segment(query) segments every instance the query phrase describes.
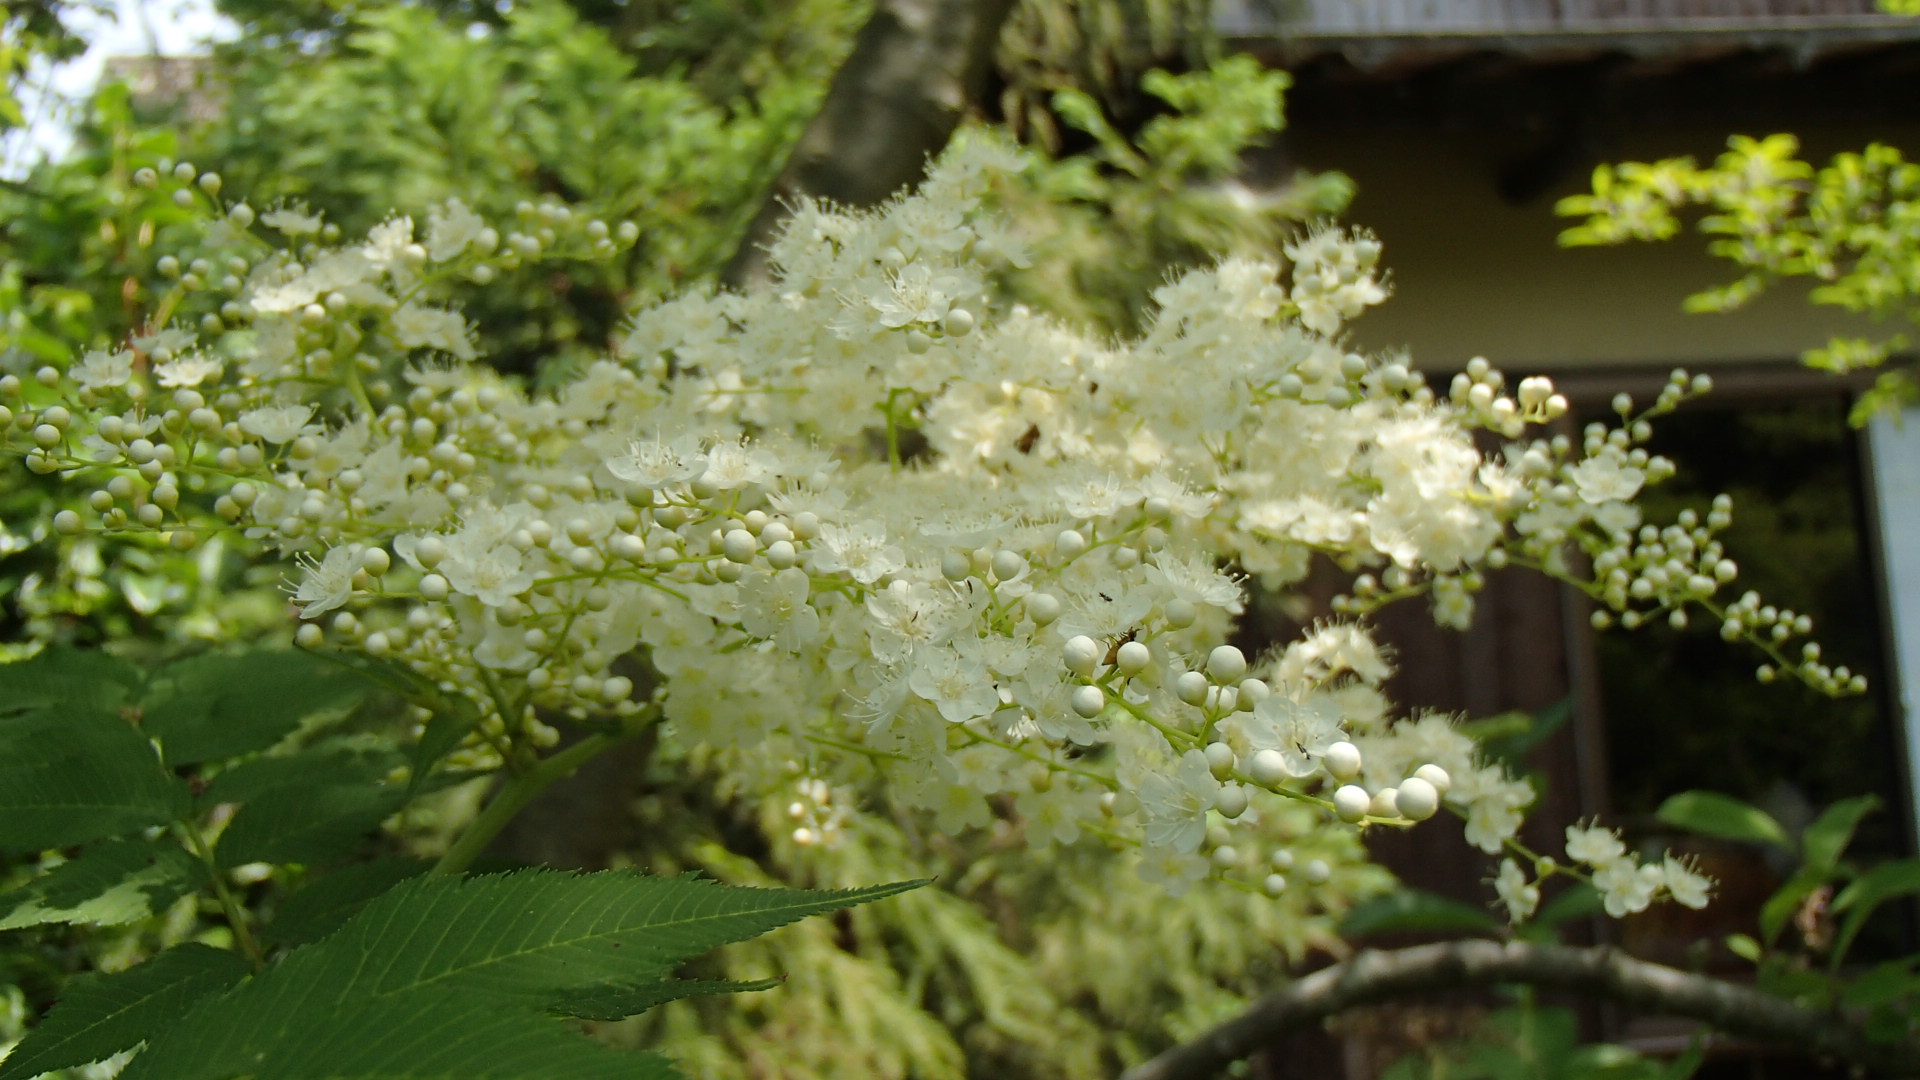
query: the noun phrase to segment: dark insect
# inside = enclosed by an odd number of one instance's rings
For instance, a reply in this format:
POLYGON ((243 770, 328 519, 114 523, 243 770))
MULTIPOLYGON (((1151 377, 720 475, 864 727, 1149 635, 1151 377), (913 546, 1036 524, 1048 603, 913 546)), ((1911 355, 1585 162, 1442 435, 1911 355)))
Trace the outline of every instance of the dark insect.
POLYGON ((1032 425, 1014 441, 1014 446, 1021 454, 1029 454, 1037 443, 1041 433, 1037 425, 1032 425))
POLYGON ((1118 651, 1125 644, 1135 640, 1139 632, 1139 627, 1131 628, 1114 640, 1106 654, 1103 664, 1110 667, 1117 664, 1118 651))

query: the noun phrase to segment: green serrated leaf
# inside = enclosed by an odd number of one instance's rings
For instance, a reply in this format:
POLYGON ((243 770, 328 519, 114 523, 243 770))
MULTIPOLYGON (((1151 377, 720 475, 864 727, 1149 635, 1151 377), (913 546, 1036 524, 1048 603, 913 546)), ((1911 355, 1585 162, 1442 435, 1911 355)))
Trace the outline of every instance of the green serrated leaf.
POLYGON ((322 712, 346 707, 368 692, 370 684, 353 671, 301 652, 262 649, 239 653, 208 653, 171 664, 156 674, 145 709, 145 730, 161 744, 169 765, 189 764, 266 750, 299 728, 303 720, 322 712))
POLYGON ((141 964, 118 973, 81 976, 70 983, 57 1004, 0 1063, 0 1080, 25 1080, 53 1070, 85 1065, 111 1056, 145 1041, 177 1020, 202 998, 234 986, 248 973, 249 964, 236 954, 191 942, 162 953, 141 964))
POLYGON ((294 787, 325 787, 372 786, 382 780, 404 760, 388 748, 364 741, 342 741, 326 742, 289 754, 257 757, 218 774, 196 800, 202 808, 224 803, 247 803, 272 792, 294 787))
POLYGON ((425 873, 432 865, 430 860, 418 858, 389 857, 349 865, 322 875, 293 894, 281 905, 261 935, 264 942, 277 945, 303 944, 320 938, 336 929, 367 903, 405 880, 425 873))
POLYGON ((221 836, 215 853, 219 866, 229 868, 255 862, 325 864, 352 855, 365 836, 374 831, 405 802, 406 792, 403 788, 366 783, 337 786, 291 786, 262 791, 239 811, 221 836))
POLYGON ((129 703, 141 681, 140 671, 131 664, 102 652, 52 645, 31 658, 9 664, 0 664, 0 716, 53 707, 111 712, 129 703))
POLYGON ((1472 934, 1497 932, 1501 925, 1486 909, 1418 889, 1403 889, 1364 902, 1356 906, 1340 925, 1340 936, 1349 939, 1385 933, 1472 934))
POLYGON ((637 1015, 661 1004, 689 997, 729 993, 754 992, 775 988, 783 983, 783 979, 772 978, 752 981, 665 979, 629 985, 609 985, 560 995, 554 1002, 553 1011, 560 1015, 589 1020, 614 1021, 637 1015))
POLYGON ((580 876, 551 870, 464 878, 430 877, 406 881, 374 900, 329 937, 292 952, 282 963, 201 1006, 152 1041, 122 1075, 124 1080, 224 1080, 237 1074, 291 1080, 423 1077, 561 1078, 675 1075, 662 1060, 612 1052, 574 1034, 548 1011, 570 996, 663 980, 678 963, 722 943, 750 937, 799 918, 897 894, 922 883, 910 882, 842 892, 737 889, 693 877, 657 878, 620 870, 580 876))
POLYGON ((1656 812, 1657 819, 1667 825, 1715 838, 1774 845, 1792 852, 1795 846, 1785 829, 1773 818, 1760 809, 1721 793, 1697 790, 1676 794, 1665 801, 1656 812))
POLYGON ((59 708, 0 717, 0 851, 31 852, 77 844, 168 823, 184 812, 191 801, 184 783, 163 768, 149 741, 126 720, 95 708, 59 708))
POLYGON ((177 844, 167 840, 123 839, 96 844, 22 888, 0 895, 0 931, 54 922, 99 925, 125 925, 158 913, 205 882, 204 867, 177 844))
POLYGON ((1837 866, 1841 855, 1850 842, 1860 821, 1881 806, 1881 801, 1877 796, 1869 794, 1841 801, 1831 806, 1802 832, 1803 863, 1816 870, 1830 872, 1837 866))

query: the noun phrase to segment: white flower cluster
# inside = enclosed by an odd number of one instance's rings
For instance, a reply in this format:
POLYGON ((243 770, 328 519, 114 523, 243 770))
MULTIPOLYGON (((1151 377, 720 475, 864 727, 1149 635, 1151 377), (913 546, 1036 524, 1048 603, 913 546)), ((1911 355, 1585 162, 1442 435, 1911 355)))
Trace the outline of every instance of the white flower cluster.
MULTIPOLYGON (((1566 853, 1569 860, 1584 867, 1581 872, 1543 858, 1535 864, 1541 875, 1568 874, 1585 879, 1599 892, 1606 912, 1616 918, 1646 910, 1655 901, 1665 896, 1690 909, 1703 909, 1709 902, 1713 881, 1701 874, 1691 862, 1668 853, 1658 862, 1642 863, 1628 851, 1617 832, 1594 825, 1566 828, 1566 853)), ((1497 894, 1515 925, 1531 916, 1539 904, 1539 886, 1528 879, 1525 870, 1512 859, 1504 859, 1494 883, 1497 894)))
POLYGON ((995 144, 974 140, 941 160, 917 194, 864 214, 802 204, 772 252, 777 283, 753 294, 694 293, 638 313, 617 350, 550 394, 531 395, 483 365, 444 284, 556 254, 606 254, 633 236, 555 206, 525 207, 505 235, 455 201, 431 213, 424 238, 397 216, 357 244, 331 244, 329 226, 293 209, 260 220, 287 233, 291 251, 258 240, 245 205, 224 212, 201 255, 171 266, 189 300, 212 296, 198 333, 167 327, 118 352, 0 382, 0 433, 36 469, 85 479, 94 518, 62 514, 63 532, 157 530, 184 548, 209 529, 235 529, 296 560, 301 644, 329 642, 392 660, 471 700, 484 717, 466 753, 480 764, 554 741, 553 717, 589 724, 667 724, 674 738, 710 748, 744 790, 806 793, 794 806, 809 843, 830 839, 851 791, 884 788, 950 830, 986 825, 1009 800, 1036 842, 1071 842, 1088 826, 1143 845, 1143 872, 1178 888, 1215 868, 1284 889, 1283 853, 1242 852, 1226 841, 1276 796, 1319 805, 1330 822, 1409 824, 1450 806, 1488 852, 1512 837, 1532 791, 1474 757, 1473 743, 1440 717, 1395 722, 1380 689, 1390 667, 1360 623, 1328 623, 1262 660, 1222 643, 1242 610, 1244 573, 1275 589, 1302 579, 1317 552, 1363 568, 1352 609, 1431 589, 1442 619, 1464 621, 1482 568, 1520 559, 1567 576, 1570 545, 1597 556, 1593 595, 1624 611, 1705 603, 1733 574, 1711 545, 1645 534, 1630 498, 1661 471, 1638 429, 1516 443, 1497 459, 1476 450, 1476 429, 1513 436, 1566 410, 1546 380, 1524 380, 1515 398, 1482 360, 1440 401, 1405 363, 1350 352, 1337 337, 1343 319, 1381 298, 1372 239, 1323 229, 1289 250, 1295 272, 1234 260, 1166 284, 1140 341, 1099 341, 988 295, 988 263, 1021 245, 979 206, 987 177, 1019 163, 995 144))

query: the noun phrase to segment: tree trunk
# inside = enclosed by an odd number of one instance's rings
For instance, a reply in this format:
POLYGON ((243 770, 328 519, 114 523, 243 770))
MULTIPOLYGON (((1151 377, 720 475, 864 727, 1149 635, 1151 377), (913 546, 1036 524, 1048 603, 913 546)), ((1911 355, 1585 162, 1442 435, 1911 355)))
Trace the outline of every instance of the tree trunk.
POLYGON ((807 196, 851 206, 874 206, 922 176, 927 159, 945 146, 985 79, 1001 29, 1017 0, 877 0, 873 14, 859 34, 848 58, 835 76, 821 110, 803 133, 722 279, 728 286, 747 287, 767 280, 767 247, 794 201, 807 196))

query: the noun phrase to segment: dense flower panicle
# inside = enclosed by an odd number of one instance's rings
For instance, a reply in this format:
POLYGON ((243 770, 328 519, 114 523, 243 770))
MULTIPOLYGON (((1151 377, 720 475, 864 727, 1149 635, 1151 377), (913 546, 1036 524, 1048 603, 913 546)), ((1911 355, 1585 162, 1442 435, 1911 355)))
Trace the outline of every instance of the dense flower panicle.
MULTIPOLYGON (((857 214, 803 202, 772 250, 775 283, 747 295, 696 292, 637 313, 617 350, 550 394, 532 394, 482 365, 447 284, 538 259, 608 255, 633 236, 550 204, 494 226, 455 200, 428 212, 425 243, 397 216, 358 244, 318 245, 323 223, 291 208, 260 217, 300 246, 287 252, 245 233, 238 206, 221 228, 237 276, 201 334, 170 326, 153 389, 121 354, 90 354, 0 408, 0 430, 39 472, 68 471, 99 488, 94 529, 162 529, 183 546, 222 522, 303 565, 297 585, 302 640, 374 651, 472 699, 485 719, 465 755, 485 765, 505 740, 557 738, 541 715, 663 722, 678 740, 709 746, 743 789, 787 793, 803 777, 796 840, 830 842, 851 792, 877 784, 953 829, 991 822, 989 795, 1008 793, 1037 841, 1069 843, 1089 824, 1143 845, 1142 872, 1176 890, 1205 872, 1242 873, 1280 798, 1311 802, 1349 821, 1410 823, 1446 803, 1488 852, 1510 841, 1532 796, 1443 718, 1395 719, 1380 690, 1391 664, 1358 620, 1329 622, 1265 658, 1222 645, 1253 583, 1284 589, 1324 553, 1363 570, 1342 612, 1429 592, 1443 621, 1468 619, 1482 568, 1519 560, 1565 574, 1570 546, 1594 558, 1590 593, 1623 621, 1683 610, 1734 579, 1713 535, 1728 513, 1654 530, 1626 502, 1667 467, 1645 453, 1644 414, 1582 441, 1524 437, 1566 407, 1543 379, 1506 393, 1500 373, 1476 360, 1442 398, 1401 361, 1353 354, 1334 336, 1344 321, 1384 296, 1370 236, 1321 228, 1288 249, 1293 271, 1237 260, 1169 282, 1141 340, 1098 342, 1027 310, 995 305, 986 282, 1019 245, 982 205, 986 176, 1019 163, 1004 146, 974 139, 942 159, 918 194, 857 214), (659 679, 638 689, 610 665, 638 647, 659 679), (1517 440, 1491 458, 1474 445, 1483 429, 1517 440), (213 498, 212 519, 178 496, 183 484, 213 498), (1245 833, 1239 847, 1212 838, 1215 826, 1245 833)), ((1646 877, 1607 857, 1609 905, 1629 907, 1662 890, 1691 903, 1705 888, 1675 861, 1646 877)), ((1736 635, 1777 640, 1783 614, 1741 601, 1736 635)), ((1818 684, 1848 681, 1813 659, 1787 670, 1818 684)), ((1700 388, 1686 382, 1650 414, 1700 388)))

